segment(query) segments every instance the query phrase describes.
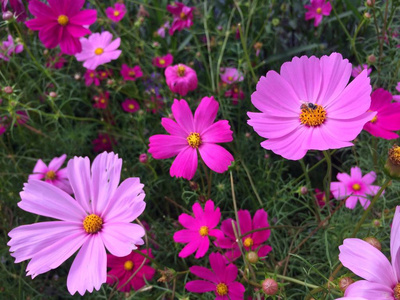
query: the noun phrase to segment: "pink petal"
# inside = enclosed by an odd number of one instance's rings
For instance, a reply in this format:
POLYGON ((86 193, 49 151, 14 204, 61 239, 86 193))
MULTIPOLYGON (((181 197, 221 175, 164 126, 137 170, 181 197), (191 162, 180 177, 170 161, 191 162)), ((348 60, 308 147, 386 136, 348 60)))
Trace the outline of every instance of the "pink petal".
POLYGON ((190 272, 195 275, 203 279, 209 280, 210 281, 216 283, 218 282, 218 280, 214 273, 210 270, 204 267, 198 266, 194 266, 190 267, 190 272))
POLYGON ((56 47, 60 42, 60 37, 61 39, 59 25, 58 25, 51 23, 39 31, 39 38, 46 47, 50 49, 56 47))
MULTIPOLYGON (((362 178, 362 172, 360 168, 356 166, 351 168, 351 178, 353 179, 360 180, 361 182, 362 178)), ((376 176, 374 172, 369 173, 376 176)))
POLYGON ((362 177, 362 181, 367 184, 369 185, 373 183, 376 179, 376 173, 372 171, 368 173, 362 177))
POLYGON ((163 159, 170 158, 177 155, 183 151, 188 148, 193 149, 188 144, 187 140, 181 136, 169 135, 154 135, 149 138, 150 143, 148 152, 152 154, 155 159, 163 159))
POLYGON ((33 170, 33 174, 29 175, 29 179, 42 179, 47 171, 48 171, 48 168, 46 164, 40 159, 39 159, 36 164, 33 170))
POLYGON ((198 239, 196 239, 190 242, 179 252, 178 256, 182 258, 185 258, 193 253, 198 249, 200 242, 200 240, 198 239))
POLYGON ((189 292, 200 293, 210 292, 215 290, 216 289, 216 285, 210 282, 201 280, 194 280, 187 283, 186 283, 185 287, 189 292))
POLYGON ((178 177, 182 177, 188 180, 192 179, 197 169, 198 161, 197 153, 196 149, 193 148, 189 146, 182 150, 177 156, 172 165, 170 169, 170 174, 173 178, 174 176, 178 177))
POLYGON ((28 7, 31 14, 39 18, 46 18, 54 20, 58 19, 57 18, 57 16, 56 16, 51 8, 43 3, 37 0, 31 0, 30 2, 29 0, 29 5, 28 7))
POLYGON ((168 133, 172 135, 184 137, 185 139, 189 136, 188 135, 187 131, 183 129, 174 121, 169 118, 162 118, 161 123, 161 124, 168 133))
POLYGON ((345 201, 346 201, 346 207, 350 209, 354 209, 356 205, 358 200, 359 200, 359 197, 357 196, 352 196, 348 197, 345 201))
POLYGON ((225 278, 225 273, 226 265, 225 261, 223 257, 220 253, 214 253, 216 252, 209 254, 209 261, 212 269, 216 276, 221 280, 224 278, 225 278))
MULTIPOLYGON (((115 50, 120 46, 121 39, 120 38, 116 38, 116 39, 107 45, 104 49, 105 52, 109 52, 110 55, 111 51, 117 52, 118 51, 113 51, 115 50)), ((119 54, 118 53, 117 57, 113 56, 112 59, 114 59, 118 58, 120 54, 119 54)), ((120 50, 119 52, 120 53, 120 50)))
POLYGON ((55 171, 59 170, 63 164, 67 156, 65 155, 67 154, 63 154, 63 155, 59 157, 53 158, 49 164, 49 169, 55 171))
MULTIPOLYGON (((269 226, 268 219, 268 214, 262 209, 258 209, 254 215, 253 220, 253 229, 263 228, 269 226)), ((260 244, 264 242, 269 238, 270 234, 270 230, 262 230, 264 231, 254 232, 252 235, 253 240, 255 244, 260 244)))
POLYGON ((255 113, 247 112, 250 119, 246 122, 255 129, 254 130, 262 137, 267 138, 279 138, 293 132, 302 126, 299 120, 298 116, 292 117, 278 117, 271 114, 261 113, 255 113))
POLYGON ((214 209, 214 202, 211 200, 206 201, 203 215, 205 219, 206 223, 209 228, 213 228, 216 227, 220 220, 221 215, 220 208, 218 207, 214 209))
POLYGON ((198 229, 200 225, 199 226, 198 220, 187 214, 184 213, 179 216, 179 223, 184 227, 192 230, 196 230, 198 229))
POLYGON ((71 24, 80 25, 90 25, 94 23, 96 21, 97 17, 97 11, 93 9, 88 9, 90 10, 86 10, 80 11, 72 17, 70 18, 70 22, 71 24))
POLYGON ((189 136, 190 132, 195 132, 194 126, 194 122, 192 113, 188 104, 185 100, 179 100, 175 99, 173 104, 171 108, 175 119, 178 124, 189 136))
POLYGON ((224 274, 225 272, 225 277, 221 280, 224 282, 228 284, 234 282, 238 274, 238 270, 236 266, 233 264, 229 264, 226 268, 224 274))
POLYGON ((92 213, 92 209, 90 204, 91 198, 90 192, 91 188, 90 167, 90 161, 88 157, 75 157, 69 161, 67 167, 69 181, 73 190, 75 199, 88 215, 92 213))
POLYGON ((348 185, 341 183, 343 182, 331 182, 330 189, 335 199, 340 200, 341 200, 347 196, 348 195, 347 186, 348 185))
POLYGON ((372 92, 371 97, 371 103, 370 110, 375 111, 377 111, 381 109, 385 106, 390 104, 393 97, 391 93, 387 91, 382 88, 379 88, 372 92))
POLYGON ((83 37, 84 36, 91 33, 92 32, 88 29, 81 26, 70 24, 69 25, 65 27, 70 34, 72 36, 75 38, 83 37))
POLYGON ((387 284, 383 284, 364 280, 360 280, 352 284, 346 289, 345 294, 346 297, 343 299, 350 299, 347 297, 356 297, 354 298, 360 297, 364 300, 393 299, 393 289, 387 284))
POLYGON ((192 241, 200 238, 198 231, 184 229, 176 232, 175 233, 173 237, 173 238, 176 243, 188 243, 192 241))
POLYGON ((400 250, 399 252, 400 244, 400 206, 397 206, 395 212, 395 213, 391 227, 390 246, 390 250, 393 269, 397 279, 397 281, 400 281, 400 250))
POLYGON ((231 219, 227 219, 227 220, 222 221, 221 225, 221 229, 224 233, 226 235, 231 239, 232 239, 233 241, 237 239, 236 238, 234 234, 233 227, 234 226, 236 226, 236 222, 231 219), (233 225, 232 226, 232 221, 235 224, 233 225))
POLYGON ((48 25, 49 23, 55 21, 51 19, 47 18, 38 18, 29 20, 25 22, 25 24, 29 29, 34 30, 40 30, 44 27, 48 25))
POLYGON ((220 120, 208 127, 203 131, 201 131, 201 138, 202 142, 207 143, 221 143, 234 141, 232 135, 233 133, 227 120, 220 120))
POLYGON ((382 128, 377 124, 373 124, 370 122, 369 122, 365 124, 363 129, 368 132, 372 135, 376 137, 377 137, 389 140, 393 139, 397 139, 399 136, 399 135, 389 130, 382 128))
POLYGON ((206 235, 205 237, 200 237, 200 241, 198 249, 195 255, 196 260, 197 259, 203 257, 207 252, 209 248, 209 239, 206 235))
POLYGON ((245 234, 253 229, 252 226, 252 221, 250 213, 248 210, 239 210, 237 214, 238 214, 239 223, 240 231, 240 235, 245 235, 245 234))
POLYGON ((240 300, 244 299, 245 288, 241 283, 237 282, 232 282, 228 287, 229 291, 228 296, 229 294, 230 300, 240 300))
POLYGON ((228 168, 234 160, 233 156, 225 149, 218 145, 210 143, 203 143, 198 149, 200 153, 201 157, 207 166, 214 171, 218 173, 222 173, 228 170, 228 168))
POLYGON ((272 247, 268 245, 265 245, 261 247, 260 248, 258 251, 258 255, 259 257, 263 257, 267 256, 270 251, 272 251, 272 247))
POLYGON ((197 132, 202 133, 204 129, 205 129, 211 126, 216 117, 218 111, 219 105, 219 103, 213 98, 215 97, 204 97, 201 101, 195 112, 194 117, 194 127, 197 132))

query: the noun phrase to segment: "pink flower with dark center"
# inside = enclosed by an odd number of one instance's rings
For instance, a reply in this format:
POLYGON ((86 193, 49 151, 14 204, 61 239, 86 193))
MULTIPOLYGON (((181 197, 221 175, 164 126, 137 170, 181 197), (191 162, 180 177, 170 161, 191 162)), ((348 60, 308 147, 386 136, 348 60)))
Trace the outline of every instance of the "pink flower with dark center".
MULTIPOLYGON (((27 16, 24 4, 22 1, 23 0, 1 0, 1 6, 3 14, 8 11, 7 8, 7 6, 8 2, 10 6, 16 17, 16 20, 19 22, 24 22, 27 17, 27 16)), ((4 19, 4 14, 3 17, 4 19)))
POLYGON ((317 27, 320 23, 322 21, 323 15, 328 16, 329 16, 332 9, 332 7, 329 1, 325 3, 325 0, 310 0, 310 4, 312 5, 305 5, 304 8, 308 10, 305 14, 305 20, 315 19, 314 20, 314 26, 317 27))
POLYGON ((140 66, 137 65, 137 66, 132 67, 132 68, 125 64, 123 64, 121 68, 121 75, 125 81, 126 80, 134 81, 138 78, 142 77, 143 75, 143 73, 140 66))
POLYGON ((124 111, 131 113, 133 113, 139 110, 140 108, 139 104, 136 100, 132 99, 127 99, 121 104, 124 111))
MULTIPOLYGON (((270 230, 264 230, 251 233, 247 233, 253 230, 270 226, 269 225, 268 220, 268 214, 262 209, 258 209, 254 215, 253 221, 248 210, 238 210, 238 216, 240 227, 240 233, 243 237, 242 242, 245 251, 256 251, 259 257, 265 257, 272 249, 272 247, 264 244, 268 239, 270 235, 270 230)), ((232 262, 241 256, 240 249, 231 223, 233 222, 237 233, 239 234, 237 223, 231 219, 226 219, 221 224, 221 229, 225 236, 219 238, 215 241, 215 245, 223 249, 227 249, 224 255, 228 260, 232 262)))
POLYGON ((95 102, 93 105, 93 107, 101 109, 106 109, 108 105, 109 101, 109 97, 110 93, 107 91, 105 92, 103 92, 98 95, 94 96, 93 98, 95 102))
POLYGON ((219 208, 214 209, 214 203, 211 199, 205 203, 204 212, 199 203, 195 203, 192 207, 194 217, 184 213, 179 216, 179 223, 187 229, 176 232, 173 237, 176 243, 188 243, 179 253, 179 257, 185 258, 196 252, 195 257, 197 259, 203 257, 209 249, 209 236, 220 238, 224 237, 222 231, 218 229, 214 229, 219 223, 221 215, 219 208))
POLYGON ((243 81, 243 74, 240 72, 235 68, 224 68, 224 72, 220 74, 220 77, 223 82, 228 84, 232 84, 236 82, 239 82, 243 81))
POLYGON ((238 100, 243 100, 245 97, 245 93, 244 95, 243 90, 236 85, 234 85, 224 93, 224 96, 227 97, 232 98, 232 103, 233 105, 237 105, 238 104, 238 100))
POLYGON ((105 151, 109 152, 112 151, 114 145, 118 144, 117 143, 113 137, 105 133, 104 134, 100 133, 99 133, 97 139, 93 140, 93 148, 94 152, 100 152, 105 151))
POLYGON ((354 145, 350 141, 354 140, 361 131, 365 123, 369 121, 375 116, 376 112, 367 112, 371 102, 370 96, 371 90, 370 80, 365 70, 348 85, 352 65, 338 53, 333 53, 329 56, 324 56, 320 58, 303 56, 299 58, 295 56, 292 61, 283 64, 279 73, 270 70, 265 77, 261 77, 251 98, 253 105, 262 113, 247 113, 250 118, 248 122, 260 136, 269 139, 261 143, 262 147, 282 156, 287 159, 298 160, 305 156, 308 150, 320 150, 337 149, 354 145))
POLYGON ((167 5, 167 9, 174 17, 173 21, 169 30, 169 35, 173 35, 176 30, 180 31, 184 29, 185 28, 190 28, 193 24, 193 13, 194 7, 188 7, 184 5, 185 4, 179 2, 175 2, 174 5, 167 5))
POLYGON ((69 194, 72 194, 72 189, 68 181, 68 176, 66 168, 61 169, 61 165, 62 166, 67 156, 64 153, 62 156, 58 157, 52 159, 48 166, 40 159, 37 162, 33 170, 33 174, 29 175, 29 179, 43 180, 63 190, 69 194))
POLYGON ((168 53, 167 55, 159 57, 155 57, 152 62, 154 66, 161 68, 165 68, 169 66, 173 63, 173 57, 172 55, 168 53))
POLYGON ((183 64, 177 64, 179 65, 170 66, 166 68, 165 72, 166 82, 168 86, 172 92, 177 93, 182 96, 184 96, 190 91, 194 91, 197 87, 198 81, 196 72, 191 68, 183 64))
POLYGON ((335 199, 342 200, 347 197, 346 203, 346 207, 350 209, 354 209, 357 203, 357 200, 359 200, 364 209, 367 209, 371 201, 367 199, 367 195, 375 196, 380 188, 381 187, 372 185, 376 178, 376 174, 372 171, 364 176, 362 176, 361 168, 357 167, 352 167, 350 176, 345 173, 338 173, 337 178, 340 182, 331 182, 330 189, 335 199))
POLYGON ((369 76, 372 71, 372 68, 368 68, 368 65, 366 64, 361 65, 363 66, 359 65, 357 66, 352 69, 352 71, 351 76, 355 78, 365 70, 367 70, 367 76, 369 76))
POLYGON ((114 7, 108 7, 105 12, 106 12, 107 17, 113 21, 114 22, 118 22, 122 20, 127 11, 125 5, 122 3, 115 3, 114 7))
POLYGON ((96 10, 81 10, 85 2, 84 0, 48 0, 50 7, 37 0, 31 0, 28 7, 30 12, 37 18, 25 22, 26 26, 30 29, 35 31, 39 31, 39 38, 46 48, 54 48, 59 44, 62 52, 69 55, 73 55, 80 52, 82 48, 79 38, 91 33, 87 27, 95 22, 97 18, 97 14, 96 10))
POLYGON ((399 137, 399 135, 392 131, 396 131, 400 130, 400 103, 391 103, 393 97, 391 93, 381 88, 380 88, 371 93, 371 106, 368 111, 376 111, 377 113, 373 118, 373 119, 365 124, 363 129, 365 130, 374 136, 390 140, 391 139, 395 139, 399 137))
POLYGON ((0 59, 7 61, 9 61, 10 58, 12 54, 17 54, 22 52, 24 48, 23 49, 23 45, 18 43, 16 46, 14 43, 14 41, 12 36, 8 34, 8 38, 5 42, 4 40, 2 44, 0 47, 0 59))
POLYGON ((75 56, 78 61, 84 61, 83 66, 88 69, 94 70, 100 65, 108 63, 113 60, 115 60, 121 55, 121 50, 116 50, 120 45, 120 38, 116 38, 113 42, 112 39, 113 37, 111 33, 107 31, 101 33, 94 33, 87 38, 81 38, 80 41, 82 45, 82 52, 76 54, 75 56))
MULTIPOLYGON (((122 292, 128 292, 132 289, 137 291, 138 290, 146 285, 144 278, 148 281, 152 279, 155 273, 155 269, 149 266, 150 261, 141 255, 135 252, 131 252, 129 255, 122 257, 118 257, 111 254, 107 254, 107 267, 111 269, 107 274, 107 284, 112 285, 117 284, 117 289, 122 292), (146 260, 143 265, 143 261, 146 260)), ((146 249, 139 251, 147 255, 152 258, 153 258, 150 248, 148 252, 146 249)))
POLYGON ((85 81, 85 85, 88 86, 89 86, 94 83, 96 87, 100 85, 100 81, 98 75, 98 74, 95 70, 91 70, 87 69, 84 75, 85 81))
POLYGON ((98 75, 101 80, 103 80, 107 79, 107 78, 112 76, 112 70, 101 70, 103 71, 98 71, 98 75))
POLYGON ((344 266, 349 269, 358 276, 365 279, 357 281, 348 286, 345 292, 345 299, 356 299, 359 297, 367 300, 390 299, 395 300, 399 299, 400 293, 400 263, 399 259, 400 237, 400 206, 397 205, 391 228, 390 244, 391 264, 382 252, 367 242, 357 238, 348 238, 343 241, 343 245, 339 246, 340 253, 338 258, 344 266))
POLYGON ((212 253, 208 256, 212 271, 201 266, 194 266, 190 267, 190 272, 195 275, 206 280, 194 280, 186 283, 185 287, 188 291, 196 293, 214 292, 217 300, 224 300, 228 299, 233 300, 243 300, 244 298, 245 287, 240 283, 236 281, 238 270, 234 264, 226 264, 223 256, 219 253, 212 253))
POLYGON ((219 103, 212 97, 204 97, 201 101, 193 116, 188 104, 185 100, 179 100, 175 99, 171 109, 176 122, 168 118, 162 118, 161 124, 170 135, 155 135, 150 137, 149 151, 155 159, 165 159, 177 156, 170 169, 170 175, 191 180, 196 172, 198 163, 198 153, 209 168, 218 173, 222 173, 226 171, 231 163, 234 159, 230 153, 215 143, 223 143, 233 141, 232 132, 229 124, 227 120, 221 120, 214 123, 219 107, 219 103))
POLYGON ((132 223, 145 209, 143 185, 138 178, 128 178, 119 185, 122 165, 122 160, 116 154, 104 152, 96 157, 91 167, 89 157, 76 157, 68 162, 67 170, 68 178, 73 190, 75 199, 60 189, 46 182, 37 180, 29 180, 20 194, 22 201, 17 204, 23 210, 58 220, 20 226, 9 232, 11 239, 8 244, 12 256, 16 258, 15 263, 31 259, 27 266, 27 275, 34 277, 56 268, 78 251, 68 275, 67 282, 68 291, 73 295, 77 292, 82 296, 87 291, 99 290, 102 284, 106 282, 107 274, 107 260, 106 249, 112 254, 119 257, 125 256, 144 243, 142 239, 145 233, 143 227, 132 223))

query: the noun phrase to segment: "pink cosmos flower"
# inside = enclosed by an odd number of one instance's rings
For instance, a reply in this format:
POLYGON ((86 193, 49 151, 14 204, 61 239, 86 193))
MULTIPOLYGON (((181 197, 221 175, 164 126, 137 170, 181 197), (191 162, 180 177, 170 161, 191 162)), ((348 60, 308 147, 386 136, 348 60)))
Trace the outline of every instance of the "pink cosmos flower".
POLYGON ((114 22, 118 22, 122 20, 127 11, 125 5, 122 3, 115 3, 114 7, 108 7, 105 12, 106 12, 107 17, 113 21, 114 22))
POLYGON ((97 139, 93 140, 93 148, 94 152, 98 152, 107 151, 107 152, 112 151, 113 147, 113 145, 116 145, 117 143, 113 137, 107 134, 105 134, 99 133, 97 139))
POLYGON ((236 281, 238 270, 234 264, 226 264, 223 256, 219 253, 211 253, 209 256, 209 260, 212 270, 207 269, 201 266, 193 266, 189 269, 191 273, 205 280, 194 280, 186 283, 185 287, 188 291, 196 293, 214 292, 217 300, 224 300, 228 299, 233 300, 240 300, 244 299, 245 287, 240 283, 236 281))
POLYGON ((37 18, 25 22, 26 26, 30 29, 35 31, 39 31, 39 38, 46 48, 54 48, 59 44, 62 52, 69 55, 73 55, 80 52, 82 48, 79 38, 91 33, 87 27, 95 22, 97 18, 97 14, 96 10, 81 10, 85 2, 84 0, 48 0, 50 7, 37 0, 31 0, 28 7, 30 12, 37 18))
POLYGON ((98 71, 98 75, 101 80, 103 80, 107 79, 107 78, 112 76, 112 70, 101 70, 103 71, 98 71))
MULTIPOLYGON (((238 216, 240 227, 240 232, 243 237, 242 239, 242 243, 246 251, 256 251, 259 257, 265 257, 272 249, 272 247, 268 245, 263 245, 268 239, 270 235, 270 230, 264 230, 246 234, 246 233, 255 229, 267 227, 269 226, 268 219, 268 214, 262 209, 258 209, 254 215, 253 221, 248 210, 238 210, 238 216)), ((228 249, 224 255, 229 261, 233 261, 241 256, 239 245, 236 239, 232 225, 232 221, 238 233, 238 228, 237 223, 231 219, 226 219, 221 224, 221 229, 225 236, 219 238, 215 241, 215 245, 223 249, 228 249)))
POLYGON ((106 109, 108 105, 109 101, 109 97, 110 93, 107 91, 105 92, 103 92, 98 95, 94 96, 93 98, 95 102, 93 105, 94 108, 102 109, 106 109))
POLYGON ((262 147, 282 156, 287 159, 298 160, 305 156, 308 150, 322 150, 343 148, 353 145, 350 141, 356 138, 361 131, 365 123, 369 121, 375 116, 376 112, 367 112, 371 102, 370 98, 371 88, 370 81, 365 70, 347 86, 351 71, 351 64, 338 53, 333 53, 329 56, 324 56, 319 59, 314 56, 309 58, 305 56, 293 58, 291 62, 284 63, 281 68, 280 75, 274 71, 269 71, 265 77, 261 77, 254 92, 251 97, 253 105, 262 113, 247 113, 250 118, 248 122, 260 136, 269 139, 261 143, 262 147))
POLYGON ((184 213, 179 216, 179 223, 186 228, 175 233, 173 237, 176 243, 188 243, 180 252, 178 256, 183 258, 187 257, 196 251, 195 258, 197 259, 203 257, 209 249, 209 235, 218 238, 224 237, 222 231, 218 229, 213 229, 218 225, 221 216, 220 209, 217 207, 214 211, 214 203, 211 199, 205 203, 204 212, 199 203, 195 203, 192 207, 194 217, 184 213))
POLYGON ((357 281, 349 286, 345 292, 345 297, 360 297, 369 300, 388 299, 397 300, 400 293, 400 263, 399 259, 400 237, 400 206, 397 206, 393 220, 391 231, 390 244, 391 264, 383 253, 365 241, 357 238, 348 238, 343 241, 343 245, 339 247, 340 252, 339 259, 344 266, 349 269, 358 276, 366 280, 357 281))
POLYGON ((367 199, 367 195, 375 196, 380 188, 379 186, 372 185, 376 178, 376 174, 372 171, 367 174, 363 176, 360 168, 356 166, 351 168, 351 175, 344 173, 338 173, 337 178, 340 182, 332 182, 330 186, 331 191, 335 199, 342 200, 347 197, 346 203, 346 207, 350 209, 354 209, 357 203, 357 200, 359 200, 364 209, 367 209, 371 201, 367 199))
POLYGON ((330 193, 329 199, 327 202, 325 192, 320 190, 317 187, 315 190, 315 199, 319 207, 322 208, 326 205, 329 200, 333 198, 333 196, 331 192, 330 193))
POLYGON ((134 81, 138 78, 139 78, 143 76, 143 73, 140 66, 137 65, 137 66, 132 67, 132 68, 125 64, 123 64, 121 68, 121 76, 122 76, 124 80, 129 80, 134 81))
POLYGON ((120 45, 120 38, 116 38, 113 42, 112 39, 113 37, 111 33, 107 31, 101 33, 94 33, 89 36, 88 39, 84 38, 81 38, 80 41, 82 45, 82 52, 76 54, 75 56, 78 61, 84 61, 83 67, 91 70, 95 70, 98 66, 109 62, 118 58, 121 54, 121 50, 116 50, 120 45))
POLYGON ((168 53, 167 55, 159 57, 155 57, 152 62, 154 66, 161 68, 165 68, 169 66, 173 63, 173 57, 172 55, 168 53))
MULTIPOLYGON (((400 95, 394 95, 393 97, 393 101, 394 100, 398 102, 400 102, 400 95)), ((400 82, 398 82, 396 88, 397 91, 400 92, 400 82)))
POLYGON ((62 156, 58 157, 52 159, 48 166, 40 159, 37 162, 33 170, 33 174, 29 175, 28 179, 43 180, 61 189, 67 193, 72 195, 72 190, 68 180, 67 168, 60 169, 64 162, 67 156, 64 153, 62 156))
POLYGON ((68 291, 73 295, 77 292, 82 295, 87 291, 99 290, 102 283, 106 282, 107 272, 107 262, 106 249, 115 256, 122 257, 127 255, 139 245, 143 244, 144 229, 140 226, 132 223, 145 209, 143 186, 138 178, 128 178, 118 187, 121 172, 122 162, 115 153, 108 153, 104 152, 96 157, 90 169, 90 158, 76 157, 70 160, 67 167, 68 178, 74 193, 75 199, 60 189, 46 182, 35 180, 29 180, 20 194, 22 201, 17 204, 23 210, 59 220, 20 226, 12 230, 9 234, 11 238, 8 244, 12 256, 16 258, 16 263, 30 259, 27 268, 27 275, 34 277, 56 268, 80 249, 72 264, 67 280, 68 291))
MULTIPOLYGON (((149 266, 150 261, 141 255, 135 252, 132 252, 126 256, 122 257, 118 257, 111 254, 107 254, 107 267, 112 269, 107 273, 107 284, 112 285, 117 283, 117 290, 124 292, 129 292, 131 289, 138 290, 146 285, 144 278, 148 281, 152 279, 155 273, 155 269, 149 266), (142 262, 146 259, 146 261, 142 267, 142 262), (132 278, 129 282, 128 280, 132 277, 132 278), (140 270, 138 272, 139 266, 140 270)), ((145 248, 144 250, 139 251, 145 254, 152 258, 153 258, 150 248, 148 252, 145 248)))
POLYGON ((166 68, 165 72, 166 82, 168 86, 172 92, 177 93, 182 96, 184 96, 190 91, 194 91, 197 87, 198 81, 196 72, 191 68, 183 64, 177 64, 179 65, 170 66, 166 68))
POLYGON ((227 97, 232 98, 232 103, 233 105, 237 105, 238 104, 238 100, 243 100, 245 97, 245 93, 244 95, 243 90, 236 85, 233 85, 231 88, 226 91, 225 90, 224 96, 227 97))
POLYGON ((395 139, 399 137, 399 135, 392 131, 400 130, 400 103, 390 103, 393 97, 391 93, 381 88, 380 88, 371 93, 371 106, 368 110, 377 112, 373 119, 365 124, 363 129, 365 130, 374 136, 390 140, 391 139, 395 139))
POLYGON ((29 119, 29 118, 28 114, 24 111, 18 110, 20 111, 16 111, 15 117, 16 121, 16 125, 15 123, 14 126, 26 124, 29 119))
POLYGON ((136 100, 132 99, 127 99, 123 102, 122 103, 122 107, 124 111, 131 113, 133 113, 139 110, 140 108, 139 104, 136 100))
POLYGON ((167 9, 174 17, 173 21, 169 30, 169 35, 173 35, 176 30, 180 31, 184 29, 185 28, 190 28, 193 24, 193 13, 194 7, 188 7, 184 5, 185 4, 179 2, 175 2, 174 5, 167 5, 167 9))
POLYGON ((168 20, 167 22, 162 25, 157 31, 157 35, 161 37, 161 38, 165 38, 165 30, 169 29, 170 28, 170 24, 168 20))
POLYGON ((218 173, 222 173, 226 171, 233 160, 233 156, 226 150, 215 143, 223 143, 233 141, 232 132, 229 124, 227 120, 221 120, 213 123, 218 111, 219 103, 212 97, 204 97, 201 101, 193 116, 188 104, 185 100, 179 100, 175 99, 171 109, 176 122, 168 118, 162 118, 161 124, 170 135, 155 135, 150 137, 149 151, 155 159, 165 159, 177 156, 171 167, 170 172, 170 176, 182 177, 189 180, 193 177, 196 171, 198 163, 198 152, 205 163, 209 168, 218 173))
POLYGON ((63 54, 61 53, 59 53, 53 57, 50 56, 47 61, 46 63, 46 67, 48 68, 61 69, 67 61, 64 57, 62 57, 63 54))
POLYGON ((232 84, 236 82, 239 82, 243 81, 243 74, 240 72, 235 68, 224 68, 224 72, 220 74, 220 77, 223 82, 228 84, 232 84))
POLYGON ((355 78, 360 74, 366 69, 367 71, 367 76, 369 76, 372 71, 372 70, 370 67, 369 69, 367 64, 363 64, 362 66, 360 65, 357 66, 352 69, 352 71, 351 76, 355 78))
POLYGON ((16 20, 19 22, 24 22, 27 17, 27 16, 24 4, 23 4, 22 0, 0 0, 2 10, 3 14, 7 11, 7 6, 8 2, 16 17, 16 20))
POLYGON ((304 8, 308 10, 305 14, 305 20, 315 19, 314 20, 314 26, 317 27, 320 23, 322 20, 322 15, 329 16, 332 9, 330 2, 325 2, 325 0, 310 0, 310 4, 312 5, 305 5, 304 8))
POLYGON ((100 85, 100 81, 98 75, 98 74, 95 70, 91 70, 87 69, 84 75, 85 81, 85 85, 88 86, 89 86, 94 83, 96 87, 100 85))
POLYGON ((13 36, 9 35, 7 41, 3 41, 2 45, 0 47, 0 59, 7 61, 9 61, 10 58, 12 54, 17 54, 22 52, 23 50, 23 45, 18 43, 16 46, 14 43, 13 36))

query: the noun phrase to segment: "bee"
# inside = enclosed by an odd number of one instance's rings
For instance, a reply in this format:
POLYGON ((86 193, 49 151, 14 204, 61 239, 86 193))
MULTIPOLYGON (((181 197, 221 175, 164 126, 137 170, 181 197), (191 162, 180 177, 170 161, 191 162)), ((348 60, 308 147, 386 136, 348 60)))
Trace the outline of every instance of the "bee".
POLYGON ((305 102, 301 104, 300 109, 303 110, 303 109, 309 111, 309 110, 313 110, 317 109, 317 105, 314 104, 309 102, 305 102))

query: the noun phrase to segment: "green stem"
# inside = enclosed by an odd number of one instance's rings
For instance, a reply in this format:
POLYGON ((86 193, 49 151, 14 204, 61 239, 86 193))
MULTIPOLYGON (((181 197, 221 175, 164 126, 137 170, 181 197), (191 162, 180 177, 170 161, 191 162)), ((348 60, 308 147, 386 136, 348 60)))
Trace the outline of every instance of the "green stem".
POLYGON ((287 281, 298 284, 314 289, 319 288, 319 286, 307 283, 300 280, 299 280, 289 277, 277 274, 266 272, 264 273, 267 275, 273 277, 275 277, 286 280, 287 281))
POLYGON ((324 179, 325 189, 325 197, 327 205, 329 203, 330 195, 330 188, 332 172, 332 165, 331 156, 329 152, 325 150, 324 149, 323 153, 327 162, 327 172, 324 179))

